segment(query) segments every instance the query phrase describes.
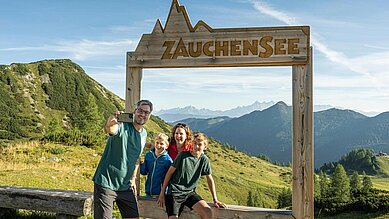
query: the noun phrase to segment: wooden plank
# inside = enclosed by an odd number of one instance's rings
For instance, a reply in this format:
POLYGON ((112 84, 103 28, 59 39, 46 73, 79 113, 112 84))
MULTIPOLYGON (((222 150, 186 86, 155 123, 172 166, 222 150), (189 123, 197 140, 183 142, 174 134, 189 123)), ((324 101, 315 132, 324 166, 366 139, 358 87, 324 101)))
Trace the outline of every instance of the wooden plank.
POLYGON ((93 197, 92 193, 75 191, 60 190, 20 187, 0 186, 0 208, 20 209, 35 210, 54 212, 60 214, 67 215, 82 216, 91 214, 93 203, 93 197))
POLYGON ((266 27, 246 28, 226 28, 214 29, 201 20, 193 27, 184 6, 180 6, 176 0, 173 0, 166 23, 164 28, 158 19, 151 34, 143 35, 135 51, 128 53, 128 67, 156 68, 196 67, 257 66, 276 66, 302 64, 307 64, 309 60, 310 30, 309 26, 266 27))
POLYGON ((293 212, 293 216, 298 219, 314 218, 314 210, 313 206, 314 202, 313 195, 313 172, 314 168, 313 161, 313 112, 312 79, 312 64, 307 65, 297 65, 293 66, 293 129, 292 151, 293 187, 293 199, 292 204, 293 212))
MULTIPOLYGON (((212 203, 208 203, 212 208, 213 213, 215 219, 230 219, 234 218, 239 219, 276 219, 293 219, 292 212, 288 210, 272 209, 249 207, 232 205, 228 205, 228 209, 220 209, 214 208, 212 203)), ((165 219, 167 216, 165 210, 158 207, 155 199, 151 199, 143 197, 139 197, 139 205, 140 215, 146 218, 165 219)), ((197 219, 200 217, 194 211, 190 211, 187 207, 184 211, 180 217, 180 219, 197 219)))

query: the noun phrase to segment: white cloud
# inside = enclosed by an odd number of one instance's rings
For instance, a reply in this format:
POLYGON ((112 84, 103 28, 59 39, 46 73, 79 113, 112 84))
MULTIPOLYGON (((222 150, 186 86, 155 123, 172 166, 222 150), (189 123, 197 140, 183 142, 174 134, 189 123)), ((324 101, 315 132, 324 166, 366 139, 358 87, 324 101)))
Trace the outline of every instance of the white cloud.
MULTIPOLYGON (((319 40, 320 37, 317 33, 313 32, 311 34, 311 41, 315 49, 316 49, 325 55, 327 59, 335 63, 342 65, 346 67, 353 72, 358 73, 364 75, 371 75, 372 73, 376 73, 372 68, 376 69, 380 69, 389 70, 389 62, 383 60, 388 60, 388 56, 389 52, 383 53, 369 54, 365 56, 361 57, 350 58, 341 52, 332 49, 327 45, 319 40), (379 66, 374 66, 370 63, 375 63, 379 66)), ((253 5, 255 9, 262 13, 270 16, 288 25, 301 25, 301 24, 296 17, 291 16, 284 12, 277 10, 265 3, 259 0, 249 0, 253 5)))
POLYGON ((66 53, 68 57, 72 59, 77 61, 84 60, 95 57, 108 56, 112 56, 116 55, 119 56, 123 56, 127 51, 134 50, 137 42, 128 39, 111 41, 95 41, 83 39, 79 41, 60 41, 51 45, 47 45, 32 47, 19 47, 0 49, 0 51, 44 51, 55 52, 66 53))

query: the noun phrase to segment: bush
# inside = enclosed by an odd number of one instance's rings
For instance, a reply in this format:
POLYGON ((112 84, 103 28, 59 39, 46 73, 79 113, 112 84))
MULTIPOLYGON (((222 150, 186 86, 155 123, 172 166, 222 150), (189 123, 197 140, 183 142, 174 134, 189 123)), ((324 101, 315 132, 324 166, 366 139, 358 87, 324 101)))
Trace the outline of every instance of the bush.
POLYGON ((72 146, 79 145, 88 147, 99 146, 103 144, 104 144, 105 140, 106 140, 104 135, 98 135, 82 132, 80 130, 76 129, 74 130, 60 131, 50 132, 43 136, 41 140, 46 141, 65 144, 66 145, 72 146))

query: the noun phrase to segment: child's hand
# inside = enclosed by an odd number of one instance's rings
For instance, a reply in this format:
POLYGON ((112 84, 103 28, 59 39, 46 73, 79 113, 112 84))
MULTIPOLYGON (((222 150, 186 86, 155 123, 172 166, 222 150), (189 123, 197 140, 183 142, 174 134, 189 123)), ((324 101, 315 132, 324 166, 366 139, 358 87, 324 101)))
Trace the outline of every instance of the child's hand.
POLYGON ((214 200, 214 206, 217 208, 227 208, 227 206, 223 203, 217 200, 214 200))
POLYGON ((162 193, 159 195, 159 197, 157 201, 157 205, 162 208, 164 207, 165 195, 166 194, 162 193))

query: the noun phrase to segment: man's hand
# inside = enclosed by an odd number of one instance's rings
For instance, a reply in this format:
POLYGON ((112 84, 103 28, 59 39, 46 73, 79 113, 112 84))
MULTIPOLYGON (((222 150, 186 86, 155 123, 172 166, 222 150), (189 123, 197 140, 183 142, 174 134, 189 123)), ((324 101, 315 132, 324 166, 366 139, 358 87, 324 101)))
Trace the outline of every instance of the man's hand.
POLYGON ((136 181, 136 177, 133 177, 131 181, 131 188, 133 191, 135 198, 137 196, 137 192, 136 181))
POLYGON ((165 195, 162 191, 158 198, 157 203, 158 206, 162 208, 164 207, 165 197, 165 195))
POLYGON ((122 122, 118 122, 117 118, 118 117, 116 116, 124 112, 122 111, 117 111, 107 119, 106 123, 104 128, 106 133, 111 134, 117 133, 116 132, 119 126, 116 126, 122 122))

